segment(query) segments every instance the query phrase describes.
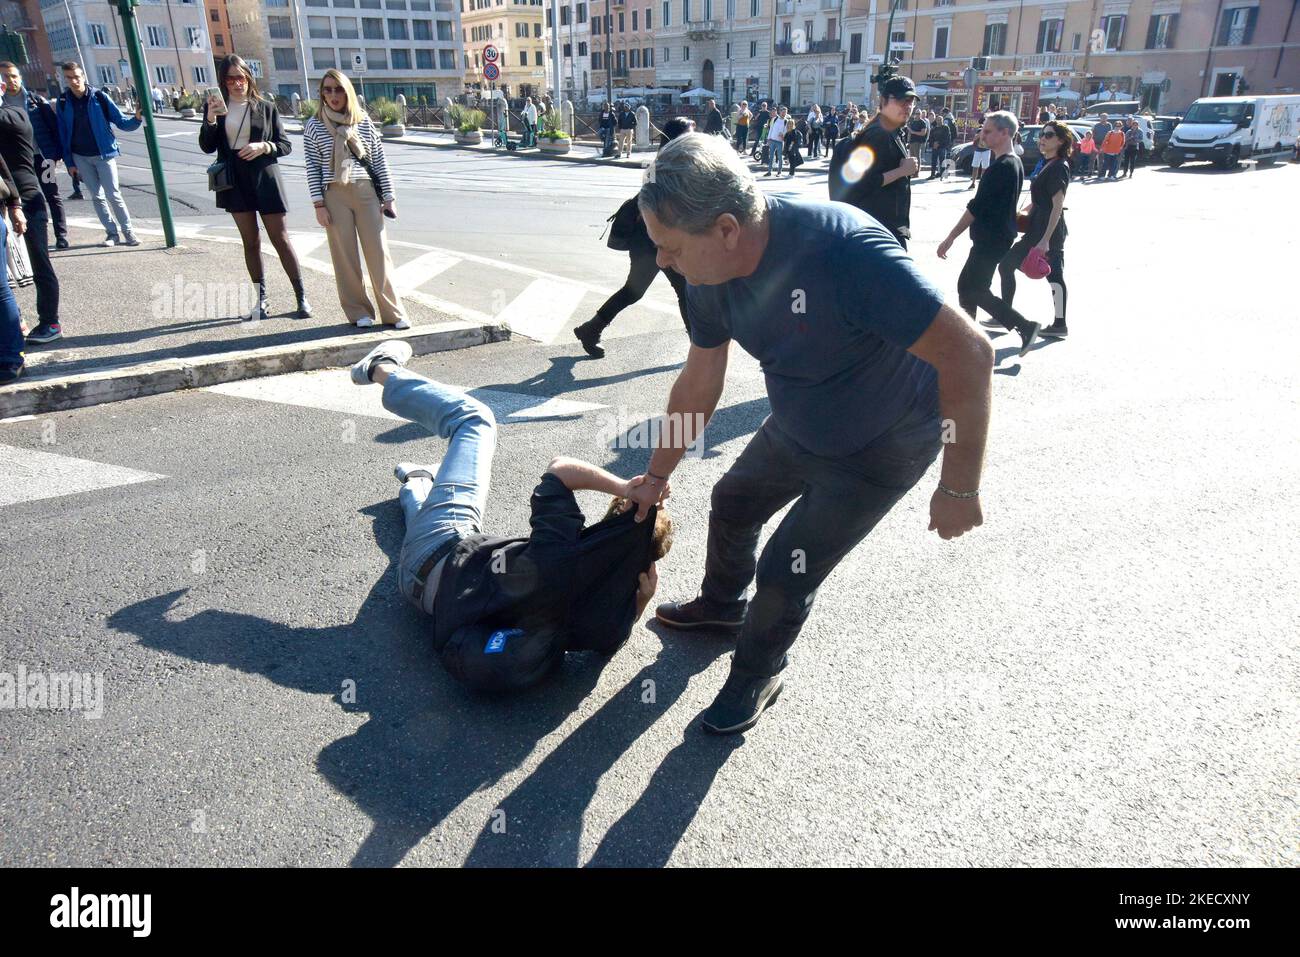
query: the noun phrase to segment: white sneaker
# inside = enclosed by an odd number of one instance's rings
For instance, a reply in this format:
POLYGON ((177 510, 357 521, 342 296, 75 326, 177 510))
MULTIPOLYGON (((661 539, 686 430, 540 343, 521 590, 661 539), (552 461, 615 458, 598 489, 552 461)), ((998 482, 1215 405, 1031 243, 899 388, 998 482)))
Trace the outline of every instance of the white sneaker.
POLYGON ((381 362, 389 362, 403 367, 412 356, 413 350, 409 344, 400 340, 389 340, 379 344, 369 353, 351 367, 351 379, 358 386, 372 383, 371 373, 375 365, 381 362))
POLYGON ((115 237, 109 236, 98 245, 101 247, 112 247, 118 244, 118 241, 115 237))
POLYGON ((411 324, 408 319, 402 317, 393 327, 398 330, 403 330, 411 328, 411 324))
POLYGON ((436 473, 437 466, 426 466, 408 462, 398 463, 394 470, 394 474, 403 485, 412 477, 425 477, 432 481, 436 473))
POLYGON ((363 316, 358 319, 356 325, 357 328, 369 328, 374 326, 375 322, 373 318, 368 316, 363 316))

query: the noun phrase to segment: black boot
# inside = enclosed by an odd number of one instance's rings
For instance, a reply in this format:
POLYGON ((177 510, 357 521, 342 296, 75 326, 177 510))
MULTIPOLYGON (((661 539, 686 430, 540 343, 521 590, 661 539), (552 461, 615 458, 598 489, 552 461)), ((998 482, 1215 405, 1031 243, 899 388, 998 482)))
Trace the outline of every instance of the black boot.
POLYGON ((573 331, 575 336, 580 342, 588 355, 595 358, 604 358, 605 352, 599 342, 604 326, 597 317, 593 318, 578 326, 573 331))
POLYGON ((269 307, 266 295, 265 280, 257 282, 257 295, 255 305, 251 312, 241 317, 243 322, 259 322, 268 317, 269 311, 269 307))
POLYGON ((305 290, 300 280, 294 284, 294 290, 297 302, 297 311, 293 318, 298 319, 303 319, 310 318, 312 314, 311 306, 306 297, 305 290))

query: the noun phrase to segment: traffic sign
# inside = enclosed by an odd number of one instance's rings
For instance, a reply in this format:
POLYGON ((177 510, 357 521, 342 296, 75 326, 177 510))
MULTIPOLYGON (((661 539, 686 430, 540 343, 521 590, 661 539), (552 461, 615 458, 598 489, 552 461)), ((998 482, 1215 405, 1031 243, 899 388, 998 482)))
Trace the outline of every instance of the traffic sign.
POLYGON ((484 78, 489 81, 494 82, 500 78, 500 69, 494 62, 488 62, 483 69, 484 78))
POLYGON ((867 64, 883 64, 884 60, 883 54, 866 54, 863 61, 867 64))
POLYGON ((900 51, 911 51, 915 48, 913 42, 909 41, 891 41, 889 45, 891 50, 900 51))
POLYGON ((499 53, 498 49, 495 45, 489 44, 482 50, 482 55, 485 62, 491 64, 496 63, 499 57, 499 53))
POLYGON ((366 69, 365 59, 363 54, 358 52, 352 55, 352 73, 364 73, 366 69))

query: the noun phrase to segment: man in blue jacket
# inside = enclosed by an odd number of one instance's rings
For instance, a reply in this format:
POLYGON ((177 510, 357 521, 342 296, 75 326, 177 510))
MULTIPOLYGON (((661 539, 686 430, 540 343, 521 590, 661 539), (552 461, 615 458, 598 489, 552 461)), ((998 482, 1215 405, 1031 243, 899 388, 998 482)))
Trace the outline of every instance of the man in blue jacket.
POLYGON ((61 65, 67 89, 58 99, 57 116, 62 155, 70 173, 78 173, 88 188, 95 210, 107 234, 103 246, 122 244, 133 246, 140 245, 131 229, 130 216, 121 193, 115 159, 120 153, 119 145, 112 131, 112 125, 126 132, 137 130, 143 121, 139 110, 128 120, 105 93, 89 85, 80 64, 69 60, 61 65))
POLYGON ((56 117, 53 108, 47 99, 23 87, 20 69, 10 61, 0 62, 0 79, 3 83, 3 105, 25 109, 32 127, 36 146, 35 162, 42 193, 48 207, 56 238, 56 248, 61 250, 69 248, 64 207, 58 189, 55 173, 57 163, 62 157, 56 117))

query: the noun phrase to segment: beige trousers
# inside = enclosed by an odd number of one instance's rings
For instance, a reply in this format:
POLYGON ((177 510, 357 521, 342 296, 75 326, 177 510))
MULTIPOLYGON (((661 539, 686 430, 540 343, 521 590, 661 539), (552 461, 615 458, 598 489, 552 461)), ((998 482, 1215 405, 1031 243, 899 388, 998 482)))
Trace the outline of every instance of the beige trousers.
POLYGON ((618 130, 619 147, 621 151, 629 156, 632 150, 634 130, 618 130))
POLYGON ((407 316, 391 279, 394 267, 388 248, 381 205, 371 183, 364 181, 348 184, 330 183, 323 197, 332 222, 326 231, 341 305, 349 322, 355 324, 363 315, 376 318, 386 325, 393 325, 407 316), (377 316, 366 293, 360 255, 364 256, 379 310, 377 316))

